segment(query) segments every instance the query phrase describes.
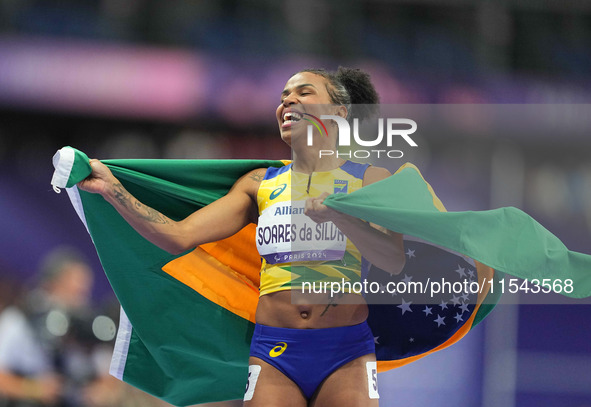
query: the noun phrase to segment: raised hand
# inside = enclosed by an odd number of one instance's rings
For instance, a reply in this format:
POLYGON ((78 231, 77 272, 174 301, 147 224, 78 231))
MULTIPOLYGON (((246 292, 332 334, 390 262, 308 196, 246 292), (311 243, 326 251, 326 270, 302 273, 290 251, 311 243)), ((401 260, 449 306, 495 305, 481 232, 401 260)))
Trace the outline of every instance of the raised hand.
POLYGON ((117 182, 117 181, 108 167, 97 159, 91 159, 90 164, 93 172, 85 179, 77 184, 78 187, 83 190, 92 193, 97 193, 103 195, 108 192, 108 188, 117 182))

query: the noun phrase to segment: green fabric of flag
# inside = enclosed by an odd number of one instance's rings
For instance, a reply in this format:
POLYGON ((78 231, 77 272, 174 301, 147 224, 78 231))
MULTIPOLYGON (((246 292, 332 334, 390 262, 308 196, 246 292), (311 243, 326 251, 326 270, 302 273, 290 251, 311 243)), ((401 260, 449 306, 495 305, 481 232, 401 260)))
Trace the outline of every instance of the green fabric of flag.
POLYGON ((583 298, 591 296, 591 255, 571 251, 554 235, 526 213, 514 207, 506 207, 485 211, 439 212, 435 206, 429 191, 416 167, 408 166, 395 175, 346 196, 337 194, 327 197, 324 203, 333 209, 382 226, 406 235, 411 235, 456 251, 504 273, 524 279, 551 279, 550 286, 555 282, 563 286, 566 280, 572 280, 572 292, 560 292, 566 296, 573 298, 583 298))
POLYGON ((55 170, 51 182, 55 191, 59 193, 61 188, 70 188, 83 179, 92 172, 87 155, 80 151, 71 147, 64 147, 56 152, 53 158, 53 163, 55 170))
MULTIPOLYGON (((254 326, 252 318, 244 317, 229 303, 211 301, 210 289, 196 290, 163 270, 170 263, 186 257, 169 254, 144 239, 99 195, 86 193, 74 187, 67 190, 74 207, 89 231, 108 279, 121 304, 123 311, 111 372, 117 377, 174 405, 185 405, 242 398, 246 379, 250 339, 254 326)), ((327 197, 325 204, 334 209, 408 235, 449 248, 509 274, 523 278, 574 279, 572 298, 591 296, 591 256, 570 251, 554 236, 526 214, 512 207, 482 212, 440 212, 428 185, 414 166, 407 166, 393 176, 347 195, 338 194, 327 197)), ((127 189, 142 202, 174 219, 181 219, 226 194, 237 179, 251 169, 285 165, 282 161, 262 160, 104 160, 106 164, 127 189)), ((87 161, 81 170, 72 170, 69 182, 73 185, 91 173, 87 161)), ((480 307, 470 322, 473 326, 484 318, 495 304, 480 307)), ((237 278, 231 269, 228 276, 237 278)))
MULTIPOLYGON (((123 341, 116 350, 119 365, 112 365, 111 374, 174 405, 184 405, 242 398, 247 374, 249 346, 254 324, 213 303, 162 271, 162 267, 176 257, 158 248, 135 232, 101 196, 73 188, 67 190, 79 215, 87 227, 109 281, 124 311, 118 339, 123 341)), ((226 194, 235 181, 243 174, 255 168, 284 165, 281 161, 225 160, 104 160, 114 175, 141 201, 175 219, 180 219, 226 194)), ((72 175, 79 181, 89 175, 88 171, 72 175)))

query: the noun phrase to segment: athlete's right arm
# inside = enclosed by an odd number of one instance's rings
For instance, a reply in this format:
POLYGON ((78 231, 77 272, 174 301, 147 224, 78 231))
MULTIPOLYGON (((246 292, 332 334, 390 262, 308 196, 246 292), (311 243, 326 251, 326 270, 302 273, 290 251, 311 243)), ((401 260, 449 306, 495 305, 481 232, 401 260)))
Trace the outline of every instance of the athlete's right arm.
POLYGON ((249 223, 256 221, 256 192, 264 173, 264 169, 258 169, 250 172, 239 179, 225 196, 179 221, 174 221, 156 210, 143 204, 128 192, 119 181, 102 162, 92 159, 90 163, 93 171, 90 176, 78 184, 79 188, 88 192, 100 194, 111 204, 132 227, 146 239, 163 249, 171 253, 178 254, 202 244, 219 240, 231 236, 249 223))

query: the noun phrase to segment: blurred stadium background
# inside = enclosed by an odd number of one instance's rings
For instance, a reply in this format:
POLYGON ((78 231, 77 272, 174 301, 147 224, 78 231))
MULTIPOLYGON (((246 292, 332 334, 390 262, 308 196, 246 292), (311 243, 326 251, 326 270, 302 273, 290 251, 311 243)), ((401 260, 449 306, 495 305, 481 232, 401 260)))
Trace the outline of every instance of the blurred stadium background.
MULTIPOLYGON (((568 116, 575 105, 584 108, 574 119, 587 131, 573 131, 566 120, 557 131, 477 137, 465 130, 437 139, 423 139, 415 160, 450 210, 483 209, 511 204, 525 210, 561 238, 573 250, 591 253, 591 168, 588 105, 591 98, 591 0, 301 0, 297 1, 95 0, 0 0, 0 289, 0 306, 5 305, 34 276, 41 258, 57 245, 70 244, 89 254, 97 277, 94 296, 97 305, 113 300, 88 236, 63 194, 55 195, 50 186, 52 154, 63 145, 72 145, 96 158, 288 158, 290 153, 277 136, 274 112, 285 82, 291 74, 305 67, 354 66, 370 71, 384 104, 540 104, 540 118, 550 111, 568 116)), ((462 343, 403 369, 381 375, 380 390, 384 406, 591 407, 591 322, 589 305, 503 305, 462 343)))

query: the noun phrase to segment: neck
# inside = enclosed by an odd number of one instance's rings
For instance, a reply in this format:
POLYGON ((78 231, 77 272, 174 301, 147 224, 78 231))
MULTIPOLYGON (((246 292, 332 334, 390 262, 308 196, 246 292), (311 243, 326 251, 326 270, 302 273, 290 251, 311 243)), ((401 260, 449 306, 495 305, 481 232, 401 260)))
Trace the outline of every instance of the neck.
POLYGON ((324 156, 319 159, 319 151, 311 149, 309 151, 297 153, 293 151, 293 160, 292 169, 297 172, 308 174, 315 172, 325 171, 329 171, 340 167, 346 160, 334 156, 324 156))
POLYGON ((292 148, 293 162, 292 169, 297 172, 309 174, 320 171, 329 171, 340 167, 346 160, 337 157, 336 154, 330 155, 320 155, 320 151, 325 150, 336 151, 336 137, 332 138, 324 138, 316 137, 313 146, 309 146, 303 142, 303 138, 300 138, 299 143, 292 144, 292 148))

